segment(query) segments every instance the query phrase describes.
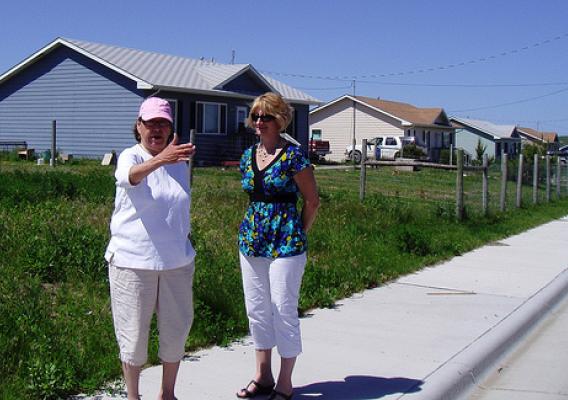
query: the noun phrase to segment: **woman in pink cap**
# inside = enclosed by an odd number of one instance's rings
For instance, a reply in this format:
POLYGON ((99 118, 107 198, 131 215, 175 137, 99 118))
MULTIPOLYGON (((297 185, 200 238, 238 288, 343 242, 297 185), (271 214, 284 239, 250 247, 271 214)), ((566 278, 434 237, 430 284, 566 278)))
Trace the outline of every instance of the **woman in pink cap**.
POLYGON ((163 376, 159 399, 174 400, 174 388, 180 361, 184 355, 185 345, 193 319, 192 288, 195 252, 188 238, 190 230, 190 203, 191 197, 186 160, 195 153, 195 147, 192 143, 179 144, 177 134, 173 132, 173 120, 170 105, 166 100, 156 97, 150 97, 141 104, 134 131, 137 144, 124 150, 119 156, 115 173, 116 181, 115 208, 110 222, 111 238, 105 254, 109 267, 111 302, 115 331, 120 350, 120 357, 129 400, 139 399, 139 379, 141 367, 146 363, 149 331, 153 312, 157 314, 159 334, 159 357, 163 366, 163 376))

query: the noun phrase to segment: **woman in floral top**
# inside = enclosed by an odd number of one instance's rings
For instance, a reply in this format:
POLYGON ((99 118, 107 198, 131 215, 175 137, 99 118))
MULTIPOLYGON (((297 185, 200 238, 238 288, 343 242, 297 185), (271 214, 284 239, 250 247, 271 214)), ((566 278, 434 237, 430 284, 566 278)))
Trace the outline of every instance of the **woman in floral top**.
POLYGON ((251 398, 261 394, 270 394, 269 399, 278 400, 291 399, 293 388, 291 378, 296 359, 302 349, 297 309, 300 287, 306 261, 307 240, 306 233, 314 222, 320 202, 313 171, 305 154, 299 146, 284 139, 280 134, 291 122, 293 110, 277 93, 267 93, 255 99, 246 123, 255 130, 261 141, 243 152, 240 165, 243 189, 249 194, 250 203, 239 230, 239 250, 245 300, 250 330, 255 344, 256 372, 251 382, 237 393, 238 398, 251 398), (275 345, 281 357, 281 368, 276 382, 271 369, 272 349, 275 345), (298 193, 303 197, 303 207, 300 213, 297 207, 298 193))

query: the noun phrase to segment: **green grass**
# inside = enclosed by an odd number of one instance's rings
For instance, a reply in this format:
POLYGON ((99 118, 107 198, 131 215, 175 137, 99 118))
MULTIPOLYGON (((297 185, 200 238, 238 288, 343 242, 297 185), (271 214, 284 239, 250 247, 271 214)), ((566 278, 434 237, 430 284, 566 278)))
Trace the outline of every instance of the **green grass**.
MULTIPOLYGON (((0 377, 0 399, 38 398, 53 399, 73 393, 95 390, 121 376, 111 319, 104 251, 109 238, 108 225, 113 206, 114 188, 112 169, 89 162, 54 168, 36 166, 30 163, 4 161, 0 167, 0 255, 0 377)), ((481 217, 475 206, 477 177, 471 175, 472 199, 466 221, 456 222, 454 218, 455 175, 444 171, 425 170, 412 173, 401 173, 389 168, 368 171, 367 197, 363 203, 358 201, 359 172, 346 168, 335 170, 315 170, 323 202, 319 216, 310 236, 309 259, 301 291, 300 307, 303 313, 313 307, 332 306, 336 300, 366 288, 376 287, 389 280, 470 250, 486 243, 565 215, 568 204, 566 197, 533 207, 528 201, 523 208, 497 213, 493 207, 489 217, 481 217)), ((226 344, 247 333, 236 242, 237 231, 248 200, 241 191, 237 169, 195 169, 192 210, 192 239, 197 251, 195 284, 195 321, 187 345, 188 351, 213 344, 226 344)), ((150 348, 150 363, 157 363, 157 335, 153 325, 150 348)))

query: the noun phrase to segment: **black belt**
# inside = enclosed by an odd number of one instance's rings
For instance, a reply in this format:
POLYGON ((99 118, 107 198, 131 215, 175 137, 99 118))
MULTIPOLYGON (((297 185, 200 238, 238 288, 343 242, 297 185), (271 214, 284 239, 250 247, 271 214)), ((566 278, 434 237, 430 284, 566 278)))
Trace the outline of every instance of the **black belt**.
POLYGON ((277 203, 297 203, 297 197, 296 193, 282 193, 275 195, 270 196, 263 193, 250 193, 249 198, 250 202, 254 202, 277 203))

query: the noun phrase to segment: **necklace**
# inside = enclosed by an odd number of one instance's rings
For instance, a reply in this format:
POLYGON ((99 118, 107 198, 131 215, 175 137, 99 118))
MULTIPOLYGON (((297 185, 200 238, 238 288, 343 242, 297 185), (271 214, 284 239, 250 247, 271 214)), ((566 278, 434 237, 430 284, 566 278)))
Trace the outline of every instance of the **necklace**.
POLYGON ((281 148, 280 143, 279 141, 272 152, 267 151, 263 144, 262 143, 258 145, 257 149, 257 153, 260 159, 261 163, 265 163, 269 158, 273 157, 276 153, 278 148, 281 148))

